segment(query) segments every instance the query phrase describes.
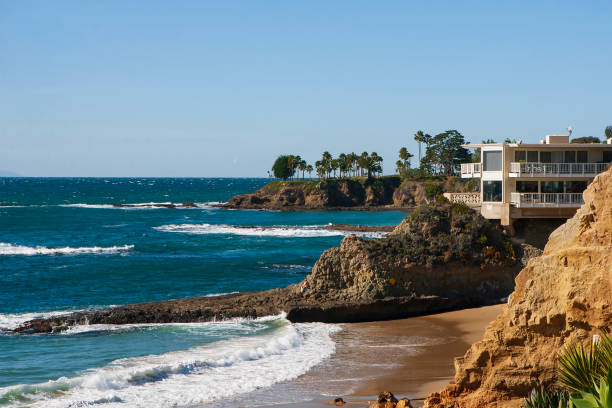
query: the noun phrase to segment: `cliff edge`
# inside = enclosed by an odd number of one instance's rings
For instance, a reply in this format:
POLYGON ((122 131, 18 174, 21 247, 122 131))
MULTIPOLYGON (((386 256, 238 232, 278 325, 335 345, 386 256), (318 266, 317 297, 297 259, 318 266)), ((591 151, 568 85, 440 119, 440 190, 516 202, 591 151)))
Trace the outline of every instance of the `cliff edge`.
POLYGON ((426 399, 425 407, 519 407, 532 388, 541 385, 548 386, 555 382, 556 356, 565 346, 579 342, 588 342, 594 334, 612 326, 612 169, 596 177, 584 193, 584 204, 571 219, 552 233, 542 255, 532 259, 516 278, 516 287, 503 311, 487 328, 482 340, 471 346, 464 356, 455 360, 456 375, 454 381, 440 392, 431 395, 426 399))

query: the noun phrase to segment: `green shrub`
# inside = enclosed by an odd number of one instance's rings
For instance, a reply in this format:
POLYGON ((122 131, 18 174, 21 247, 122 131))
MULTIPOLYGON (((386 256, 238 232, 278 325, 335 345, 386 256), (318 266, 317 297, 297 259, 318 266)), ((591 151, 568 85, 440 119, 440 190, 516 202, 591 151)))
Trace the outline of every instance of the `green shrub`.
POLYGON ((442 184, 438 184, 429 183, 425 184, 425 190, 427 198, 432 199, 438 196, 443 194, 443 188, 442 184))
POLYGON ((524 408, 567 408, 571 407, 571 403, 569 401, 569 396, 567 392, 563 390, 546 390, 543 388, 537 388, 532 391, 528 398, 525 399, 524 404, 524 408))

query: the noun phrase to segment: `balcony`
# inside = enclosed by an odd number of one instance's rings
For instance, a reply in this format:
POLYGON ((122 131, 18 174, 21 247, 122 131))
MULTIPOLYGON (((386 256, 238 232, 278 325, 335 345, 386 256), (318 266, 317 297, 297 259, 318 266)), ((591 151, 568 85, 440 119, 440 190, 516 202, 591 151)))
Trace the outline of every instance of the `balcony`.
POLYGON ((533 163, 511 162, 509 176, 512 177, 594 177, 598 174, 609 169, 610 163, 533 163))
POLYGON ((511 193, 511 205, 517 208, 577 208, 584 204, 582 193, 511 193))
POLYGON ((461 176, 462 178, 466 178, 481 177, 481 163, 462 163, 460 168, 461 176))
POLYGON ((454 203, 463 203, 469 206, 479 206, 481 202, 480 201, 480 193, 476 192, 477 193, 444 193, 443 195, 450 201, 454 203))

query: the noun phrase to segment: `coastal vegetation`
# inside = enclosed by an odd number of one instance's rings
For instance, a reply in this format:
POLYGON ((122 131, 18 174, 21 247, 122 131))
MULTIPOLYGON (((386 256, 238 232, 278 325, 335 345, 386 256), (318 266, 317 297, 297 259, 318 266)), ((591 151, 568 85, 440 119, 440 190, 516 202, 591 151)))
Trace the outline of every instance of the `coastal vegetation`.
MULTIPOLYGON (((396 172, 404 179, 421 179, 430 177, 454 175, 459 164, 472 160, 472 154, 466 149, 461 146, 466 143, 464 136, 456 130, 449 130, 432 136, 420 130, 414 134, 414 138, 419 144, 419 167, 415 169, 411 168, 411 159, 415 156, 405 147, 401 147, 395 165, 396 172), (425 155, 421 155, 421 145, 425 143, 425 155)), ((340 153, 336 158, 328 151, 324 151, 321 156, 313 165, 306 162, 300 155, 284 154, 277 157, 272 167, 272 174, 275 178, 283 180, 291 180, 300 175, 303 180, 306 172, 310 174, 315 171, 319 179, 363 177, 369 178, 382 176, 383 171, 382 166, 383 158, 375 152, 349 153, 340 153)))
POLYGON ((541 387, 534 389, 524 403, 526 408, 612 408, 612 395, 609 390, 612 383, 612 337, 609 332, 604 332, 598 339, 589 345, 579 344, 568 347, 558 356, 558 364, 557 375, 559 379, 557 386, 548 389, 541 387))

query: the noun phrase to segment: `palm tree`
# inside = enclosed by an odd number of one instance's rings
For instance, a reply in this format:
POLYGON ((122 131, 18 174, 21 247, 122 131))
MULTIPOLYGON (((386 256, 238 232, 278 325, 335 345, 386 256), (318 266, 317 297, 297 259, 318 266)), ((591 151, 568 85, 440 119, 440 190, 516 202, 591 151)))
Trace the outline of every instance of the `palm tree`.
POLYGON ((298 166, 299 169, 302 173, 302 179, 304 179, 304 172, 306 171, 307 167, 307 162, 303 159, 299 161, 298 166))
POLYGON ((320 160, 315 162, 316 171, 319 178, 324 178, 326 174, 326 169, 325 165, 322 160, 320 160))
POLYGON ((421 162, 422 157, 421 150, 421 143, 424 143, 423 142, 428 146, 431 140, 431 136, 428 134, 426 134, 422 131, 420 130, 416 132, 413 139, 419 143, 419 167, 421 162))
POLYGON ((342 153, 341 153, 338 158, 339 167, 340 173, 340 177, 345 177, 347 172, 349 168, 348 156, 346 154, 342 153))
POLYGON ((358 157, 356 153, 355 152, 351 152, 348 156, 349 165, 350 171, 351 171, 353 176, 355 176, 357 171, 357 165, 358 157))
POLYGON ((307 165, 305 170, 309 173, 309 178, 313 178, 311 176, 311 174, 313 171, 313 166, 309 164, 307 165))
POLYGON ((397 160, 399 161, 396 161, 396 170, 398 174, 401 174, 405 167, 404 168, 404 164, 401 160, 397 160))
POLYGON ((336 177, 336 172, 339 167, 339 160, 337 159, 332 159, 330 162, 330 168, 333 172, 334 178, 336 177))
POLYGON ((363 176, 363 170, 367 170, 368 166, 369 158, 369 154, 365 151, 359 156, 358 161, 358 165, 361 171, 360 170, 360 175, 363 176))

